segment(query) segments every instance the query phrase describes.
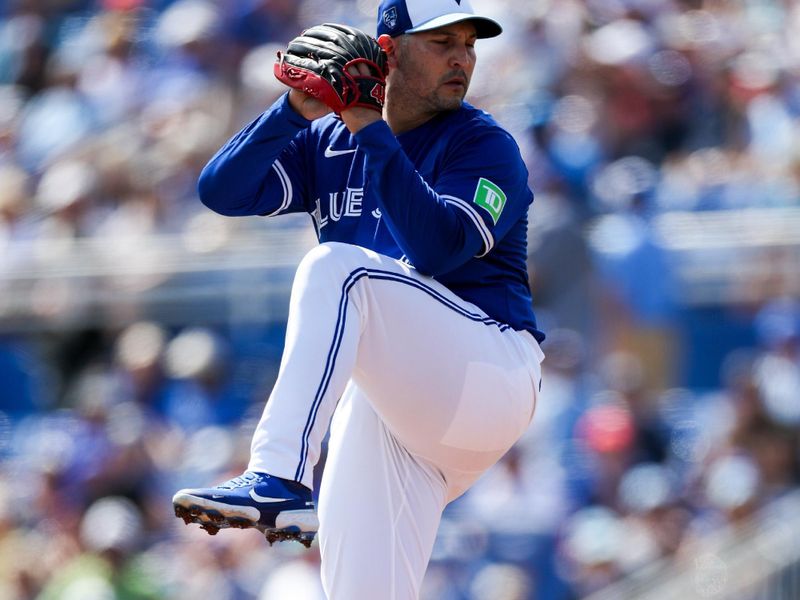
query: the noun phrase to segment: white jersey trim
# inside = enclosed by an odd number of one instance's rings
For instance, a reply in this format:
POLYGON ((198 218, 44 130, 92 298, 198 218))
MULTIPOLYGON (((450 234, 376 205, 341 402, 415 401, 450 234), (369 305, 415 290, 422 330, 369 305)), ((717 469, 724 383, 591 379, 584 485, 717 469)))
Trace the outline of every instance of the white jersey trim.
POLYGON ((470 219, 476 227, 483 241, 485 250, 481 253, 476 255, 476 257, 481 257, 486 255, 494 247, 494 239, 491 231, 479 214, 469 203, 462 199, 456 197, 445 195, 440 195, 446 203, 458 208, 468 215, 470 219))
POLYGON ((264 216, 274 216, 279 214, 290 206, 293 196, 293 188, 289 177, 280 161, 276 159, 272 166, 277 174, 283 189, 283 200, 279 208, 271 213, 268 213, 264 216))

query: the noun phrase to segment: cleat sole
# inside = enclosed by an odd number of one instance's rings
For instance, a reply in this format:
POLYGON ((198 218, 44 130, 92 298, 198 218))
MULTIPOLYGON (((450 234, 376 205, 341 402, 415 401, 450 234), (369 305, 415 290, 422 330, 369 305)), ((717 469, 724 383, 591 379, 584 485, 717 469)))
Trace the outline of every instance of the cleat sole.
POLYGON ((244 529, 254 528, 264 533, 266 539, 271 547, 275 542, 290 541, 296 541, 309 549, 315 537, 318 524, 316 514, 311 511, 304 510, 296 511, 286 511, 282 514, 286 520, 284 526, 279 522, 278 527, 268 528, 258 523, 240 516, 227 516, 215 510, 195 505, 189 505, 173 504, 175 516, 182 519, 186 525, 196 523, 210 535, 216 535, 220 530, 229 528, 244 529))
POLYGON ((252 528, 258 528, 257 524, 239 517, 227 517, 215 511, 202 510, 198 507, 193 507, 189 508, 175 504, 174 509, 176 517, 181 518, 186 525, 196 523, 212 535, 215 535, 220 529, 233 528, 243 529, 252 528))

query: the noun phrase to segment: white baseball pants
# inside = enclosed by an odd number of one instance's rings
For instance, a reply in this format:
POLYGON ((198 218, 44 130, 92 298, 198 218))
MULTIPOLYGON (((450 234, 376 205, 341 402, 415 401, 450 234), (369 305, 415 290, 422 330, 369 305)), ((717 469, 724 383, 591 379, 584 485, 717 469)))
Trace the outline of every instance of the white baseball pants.
POLYGON ((541 374, 542 353, 533 336, 492 320, 476 306, 461 299, 440 284, 396 260, 353 245, 326 242, 309 252, 298 268, 291 297, 285 347, 278 378, 253 438, 249 468, 312 485, 312 470, 338 400, 342 398, 332 429, 319 503, 323 585, 330 600, 415 600, 431 553, 442 510, 502 456, 524 432, 533 416, 541 374))

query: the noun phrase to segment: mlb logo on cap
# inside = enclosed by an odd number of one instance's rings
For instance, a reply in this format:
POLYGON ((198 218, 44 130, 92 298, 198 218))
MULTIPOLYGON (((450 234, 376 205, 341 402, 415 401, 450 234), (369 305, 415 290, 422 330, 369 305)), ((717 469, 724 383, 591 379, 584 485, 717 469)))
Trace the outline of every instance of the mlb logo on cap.
POLYGON ((486 38, 498 36, 502 31, 501 26, 494 20, 475 13, 469 0, 384 0, 379 7, 377 18, 377 36, 385 34, 393 37, 406 33, 414 33, 429 30, 459 22, 468 20, 474 23, 478 38, 486 38))
POLYGON ((382 20, 385 26, 390 30, 394 30, 397 25, 397 7, 393 6, 383 12, 382 20))

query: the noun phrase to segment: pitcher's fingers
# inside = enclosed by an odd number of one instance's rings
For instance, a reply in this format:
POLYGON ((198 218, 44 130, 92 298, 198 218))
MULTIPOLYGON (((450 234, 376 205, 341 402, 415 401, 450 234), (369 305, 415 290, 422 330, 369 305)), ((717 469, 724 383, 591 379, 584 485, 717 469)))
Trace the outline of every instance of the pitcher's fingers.
POLYGON ((369 76, 371 75, 371 71, 367 65, 363 63, 359 63, 352 65, 347 69, 348 73, 352 75, 369 76))

